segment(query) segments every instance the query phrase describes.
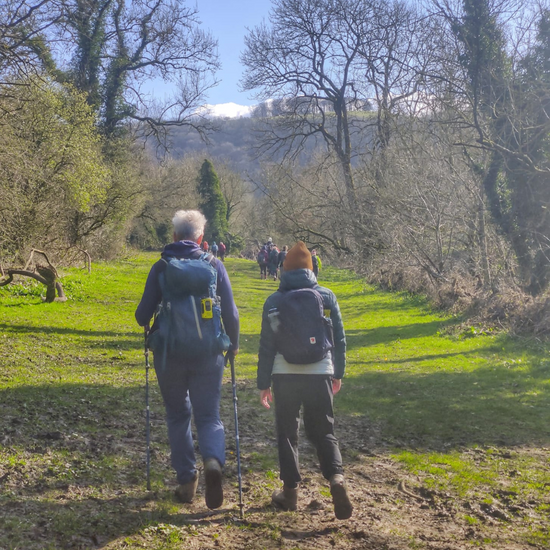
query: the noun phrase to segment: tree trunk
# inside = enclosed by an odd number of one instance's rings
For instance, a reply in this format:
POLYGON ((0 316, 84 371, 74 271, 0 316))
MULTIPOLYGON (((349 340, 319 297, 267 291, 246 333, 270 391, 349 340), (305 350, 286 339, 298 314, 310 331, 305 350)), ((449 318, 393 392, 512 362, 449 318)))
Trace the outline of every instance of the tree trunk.
POLYGON ((486 289, 490 288, 492 283, 488 256, 487 243, 485 219, 485 206, 482 195, 479 197, 478 218, 478 235, 480 250, 482 275, 483 287, 486 289))

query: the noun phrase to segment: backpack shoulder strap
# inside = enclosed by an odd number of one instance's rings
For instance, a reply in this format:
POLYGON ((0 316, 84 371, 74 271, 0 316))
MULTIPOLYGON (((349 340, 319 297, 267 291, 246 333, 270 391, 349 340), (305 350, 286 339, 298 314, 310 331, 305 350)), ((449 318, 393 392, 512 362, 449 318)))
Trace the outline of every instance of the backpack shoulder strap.
POLYGON ((214 267, 216 267, 216 258, 214 258, 213 254, 205 252, 199 249, 200 250, 196 250, 190 255, 189 259, 197 259, 205 261, 214 267))
POLYGON ((205 261, 215 268, 217 264, 216 262, 216 258, 210 253, 203 252, 202 250, 196 250, 188 257, 190 258, 174 257, 172 256, 167 259, 163 257, 160 259, 168 265, 170 261, 175 259, 178 260, 190 260, 188 259, 196 260, 201 260, 205 261))
POLYGON ((170 264, 170 260, 163 257, 161 257, 160 261, 164 262, 164 265, 161 264, 161 268, 159 273, 158 276, 158 280, 161 290, 162 296, 162 300, 164 300, 166 289, 165 273, 166 267, 170 264))
POLYGON ((198 258, 209 263, 212 267, 216 268, 217 264, 217 261, 213 254, 209 253, 204 253, 198 258))

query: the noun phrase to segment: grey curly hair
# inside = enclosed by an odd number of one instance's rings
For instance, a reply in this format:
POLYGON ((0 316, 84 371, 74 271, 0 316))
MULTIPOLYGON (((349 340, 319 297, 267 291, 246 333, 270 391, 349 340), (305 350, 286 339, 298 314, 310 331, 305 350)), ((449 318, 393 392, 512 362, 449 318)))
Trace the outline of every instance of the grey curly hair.
POLYGON ((172 220, 173 227, 175 235, 178 240, 191 240, 196 241, 204 232, 204 228, 207 222, 205 217, 199 210, 178 210, 175 214, 172 220))

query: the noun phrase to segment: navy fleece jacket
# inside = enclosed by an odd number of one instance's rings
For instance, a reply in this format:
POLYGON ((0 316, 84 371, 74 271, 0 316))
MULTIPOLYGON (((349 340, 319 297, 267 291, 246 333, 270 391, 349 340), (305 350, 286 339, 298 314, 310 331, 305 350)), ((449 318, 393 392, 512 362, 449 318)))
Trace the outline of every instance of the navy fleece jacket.
MULTIPOLYGON (((217 271, 217 294, 221 300, 221 312, 225 330, 231 341, 231 349, 239 349, 239 314, 235 303, 229 278, 224 265, 221 261, 214 259, 213 263, 217 271)), ((162 299, 161 289, 159 281, 159 275, 166 267, 166 263, 160 259, 152 267, 149 273, 142 298, 135 312, 135 318, 140 326, 148 325, 162 299)), ((181 258, 188 258, 201 249, 197 243, 185 240, 167 244, 160 256, 164 258, 172 257, 181 258)))

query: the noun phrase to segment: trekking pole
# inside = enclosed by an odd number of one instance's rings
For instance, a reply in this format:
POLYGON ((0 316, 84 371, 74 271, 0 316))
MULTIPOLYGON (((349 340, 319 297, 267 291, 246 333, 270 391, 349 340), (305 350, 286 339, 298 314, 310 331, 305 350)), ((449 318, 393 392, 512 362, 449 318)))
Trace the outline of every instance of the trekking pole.
POLYGON ((235 371, 234 356, 230 351, 226 355, 226 363, 229 359, 231 370, 232 387, 233 393, 234 413, 234 417, 236 441, 237 465, 239 496, 240 519, 244 518, 242 494, 242 478, 241 471, 240 448, 240 441, 238 427, 237 401, 238 401, 236 390, 236 382, 235 371))
POLYGON ((151 491, 150 478, 150 418, 149 395, 149 369, 150 367, 149 360, 148 335, 149 331, 147 326, 144 330, 144 349, 146 373, 146 482, 147 490, 151 491))

